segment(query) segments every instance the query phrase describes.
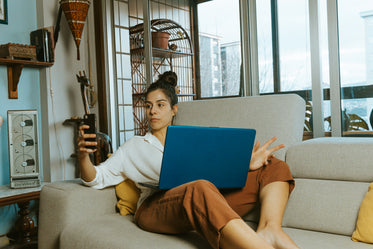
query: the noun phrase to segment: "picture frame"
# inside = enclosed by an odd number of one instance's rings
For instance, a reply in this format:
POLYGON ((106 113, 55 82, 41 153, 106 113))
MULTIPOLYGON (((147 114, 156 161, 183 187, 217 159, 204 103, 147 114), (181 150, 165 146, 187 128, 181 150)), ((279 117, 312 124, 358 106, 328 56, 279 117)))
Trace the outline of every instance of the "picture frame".
POLYGON ((0 0, 0 24, 8 24, 8 21, 7 0, 0 0))

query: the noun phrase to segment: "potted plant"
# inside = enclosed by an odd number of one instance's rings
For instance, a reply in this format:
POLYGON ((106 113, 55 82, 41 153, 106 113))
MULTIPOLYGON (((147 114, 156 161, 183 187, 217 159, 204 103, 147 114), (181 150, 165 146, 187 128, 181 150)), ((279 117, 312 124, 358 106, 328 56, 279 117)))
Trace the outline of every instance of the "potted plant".
POLYGON ((167 32, 161 31, 151 32, 152 38, 152 46, 155 48, 168 49, 168 42, 170 34, 167 32))

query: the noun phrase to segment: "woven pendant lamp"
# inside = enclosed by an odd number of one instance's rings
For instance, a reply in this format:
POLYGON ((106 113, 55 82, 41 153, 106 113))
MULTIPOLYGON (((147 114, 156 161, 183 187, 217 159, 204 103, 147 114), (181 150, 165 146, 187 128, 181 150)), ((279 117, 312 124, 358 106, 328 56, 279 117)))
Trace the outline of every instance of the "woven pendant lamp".
POLYGON ((90 0, 61 0, 60 5, 65 15, 67 21, 69 25, 71 31, 74 38, 77 49, 77 59, 80 60, 80 55, 79 48, 82 34, 85 22, 90 4, 90 0))

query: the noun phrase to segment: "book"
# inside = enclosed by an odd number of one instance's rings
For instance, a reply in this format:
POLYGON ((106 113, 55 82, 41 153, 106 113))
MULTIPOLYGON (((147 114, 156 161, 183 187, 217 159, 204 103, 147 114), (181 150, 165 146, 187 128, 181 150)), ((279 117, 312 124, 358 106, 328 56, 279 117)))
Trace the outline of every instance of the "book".
POLYGON ((44 27, 44 29, 48 30, 50 33, 50 44, 49 48, 50 52, 49 54, 50 62, 54 62, 55 60, 55 45, 56 41, 55 43, 54 27, 52 26, 48 26, 50 27, 44 27))
POLYGON ((44 28, 30 32, 30 41, 31 45, 35 45, 36 47, 36 51, 37 59, 38 61, 47 62, 52 62, 53 60, 52 43, 51 36, 51 32, 44 28))

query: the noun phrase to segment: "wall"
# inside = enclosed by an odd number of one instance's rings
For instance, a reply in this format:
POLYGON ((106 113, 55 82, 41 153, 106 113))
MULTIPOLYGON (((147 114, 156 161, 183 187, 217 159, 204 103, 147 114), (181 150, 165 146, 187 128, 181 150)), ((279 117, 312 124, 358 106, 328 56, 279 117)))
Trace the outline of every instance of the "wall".
MULTIPOLYGON (((64 121, 74 116, 82 117, 84 113, 83 105, 80 90, 80 86, 77 81, 76 75, 84 71, 91 78, 91 82, 96 84, 96 76, 94 71, 90 71, 90 67, 95 69, 95 63, 94 56, 89 56, 88 50, 95 51, 94 38, 90 39, 89 44, 87 37, 94 37, 93 14, 93 6, 90 6, 89 13, 83 32, 82 39, 80 46, 80 61, 77 60, 77 52, 75 43, 67 22, 64 15, 62 15, 61 24, 61 28, 55 52, 56 60, 52 67, 46 69, 40 70, 41 94, 41 111, 44 115, 42 120, 43 132, 47 132, 43 139, 43 153, 48 151, 49 155, 44 155, 43 158, 44 165, 49 165, 43 168, 44 181, 56 181, 75 178, 79 176, 75 164, 75 160, 70 157, 74 152, 74 133, 73 126, 62 125, 64 121)), ((37 15, 37 22, 39 27, 55 25, 58 11, 58 0, 37 0, 37 9, 43 9, 43 15, 37 15)), ((97 112, 96 107, 90 111, 97 112)))
MULTIPOLYGON (((40 94, 39 75, 38 70, 28 68, 24 68, 20 78, 18 91, 19 99, 8 99, 8 93, 7 70, 6 66, 0 66, 0 114, 3 118, 4 122, 0 129, 0 185, 5 185, 9 183, 8 141, 7 124, 7 110, 37 109, 40 114, 40 94)), ((0 24, 0 44, 13 43, 29 44, 29 32, 36 29, 36 0, 13 0, 8 2, 8 25, 0 24), (17 7, 22 5, 22 8, 17 7), (23 18, 17 18, 21 16, 23 18)), ((12 223, 15 219, 16 208, 12 206, 0 208, 0 234, 3 234, 9 230, 12 223)))
MULTIPOLYGON (((0 162, 1 166, 0 171, 0 185, 8 184, 9 180, 8 150, 7 119, 7 110, 32 109, 37 109, 40 113, 40 97, 39 74, 37 70, 28 68, 24 68, 19 82, 18 94, 20 98, 16 99, 8 99, 8 91, 7 70, 7 66, 0 66, 0 114, 4 119, 4 123, 0 131, 1 140, 0 147, 0 162)), ((8 25, 0 24, 0 44, 4 44, 9 42, 14 43, 29 44, 29 32, 36 29, 35 1, 19 0, 8 1, 8 19, 8 25), (16 10, 17 2, 23 2, 24 9, 16 10), (23 20, 15 18, 16 11, 18 15, 23 16, 23 20)))
MULTIPOLYGON (((74 151, 73 127, 62 125, 63 121, 73 116, 82 116, 84 112, 80 92, 80 87, 76 79, 76 74, 83 70, 91 77, 91 81, 96 85, 96 76, 94 72, 90 73, 90 66, 95 69, 95 58, 89 55, 95 48, 93 38, 87 39, 94 36, 93 15, 93 5, 89 10, 89 15, 84 30, 80 47, 81 60, 77 61, 75 44, 64 15, 61 20, 61 29, 55 53, 56 61, 52 67, 40 70, 36 69, 24 68, 20 79, 18 91, 18 99, 8 99, 7 74, 6 66, 0 66, 0 114, 4 119, 4 124, 0 128, 0 185, 7 185, 9 181, 8 140, 6 110, 34 109, 38 110, 40 138, 40 158, 43 180, 48 182, 75 178, 79 175, 76 169, 75 162, 70 156, 74 151)), ((59 0, 8 0, 8 25, 0 24, 0 45, 10 42, 14 43, 29 44, 29 32, 42 27, 55 26, 59 4, 59 0)), ((16 206, 0 207, 0 235, 7 233, 14 222, 17 210, 16 206)), ((96 113, 96 107, 91 110, 96 113)))

